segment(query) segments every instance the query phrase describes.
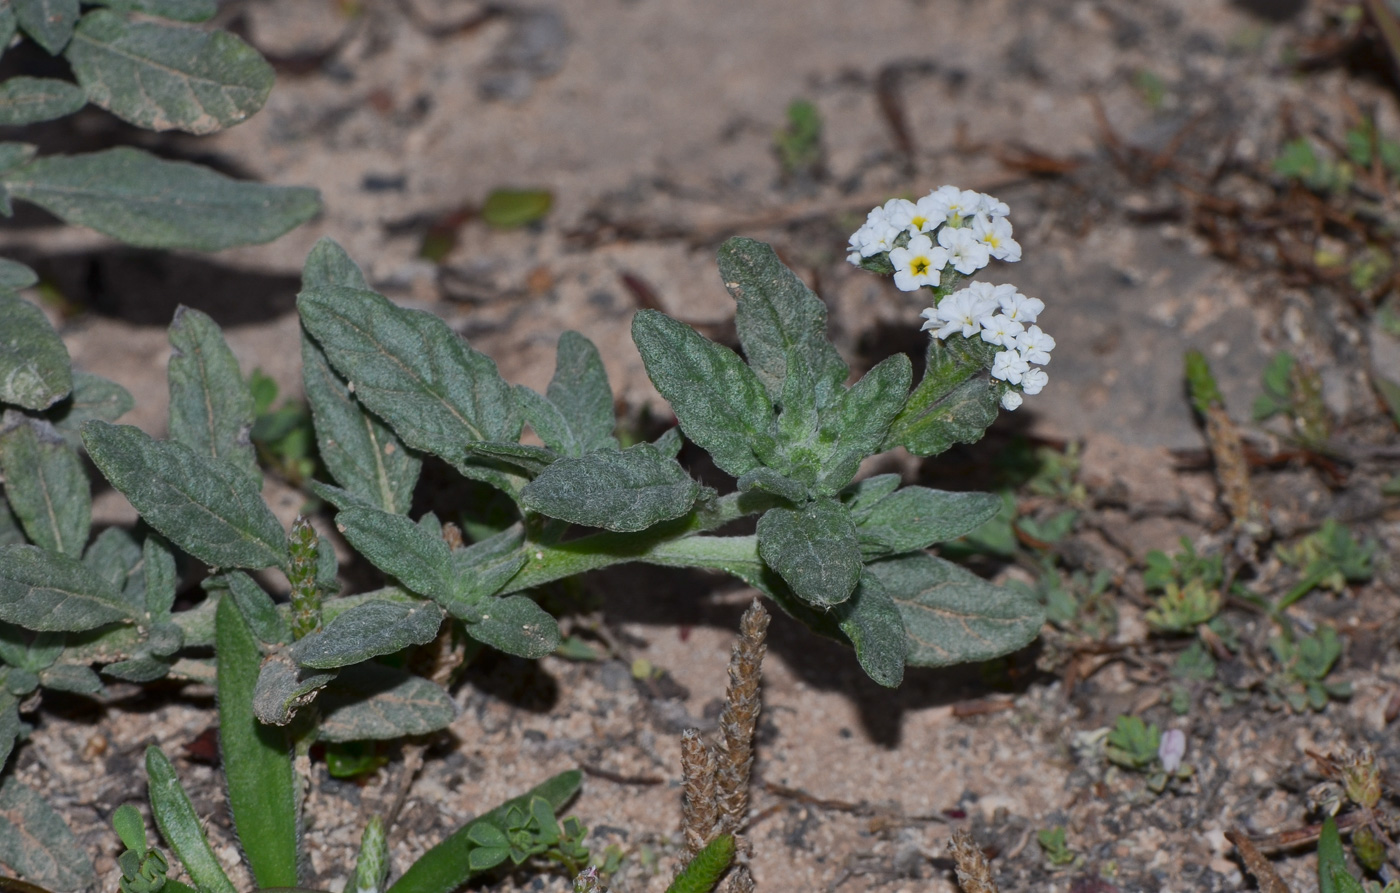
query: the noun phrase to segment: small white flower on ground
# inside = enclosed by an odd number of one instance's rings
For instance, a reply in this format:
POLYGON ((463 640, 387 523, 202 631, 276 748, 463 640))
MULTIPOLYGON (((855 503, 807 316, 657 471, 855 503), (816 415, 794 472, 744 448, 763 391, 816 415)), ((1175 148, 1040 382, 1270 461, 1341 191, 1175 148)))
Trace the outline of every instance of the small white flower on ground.
POLYGON ((935 246, 927 236, 920 234, 912 237, 906 247, 890 249, 889 258, 895 269, 894 282, 899 289, 906 291, 915 291, 924 285, 937 286, 940 280, 940 272, 948 262, 948 252, 941 247, 935 246))
POLYGON ((1015 349, 1017 342, 1017 337, 1025 331, 1021 323, 1014 321, 1004 314, 982 316, 979 321, 982 328, 981 335, 982 340, 988 343, 1015 349))
POLYGON ((928 196, 944 209, 944 216, 947 222, 955 227, 960 226, 963 221, 972 217, 984 209, 984 198, 982 194, 969 190, 963 190, 951 185, 945 185, 935 190, 928 196))
POLYGON ((1040 312, 1044 310, 1044 302, 1036 298, 1029 298, 1018 292, 1014 285, 1004 284, 995 287, 994 292, 998 305, 1002 312, 1012 319, 1025 325, 1035 322, 1040 312))
POLYGON ((1186 751, 1186 740, 1184 732, 1179 729, 1169 729, 1162 734, 1159 745, 1158 756, 1166 773, 1173 774, 1180 768, 1186 751))
POLYGON ((1021 394, 1013 390, 1009 390, 1001 397, 1000 404, 1002 408, 1009 411, 1013 411, 1022 405, 1023 399, 1021 394))
POLYGON ((1008 216, 1010 212, 1008 205, 993 196, 984 193, 981 194, 983 213, 993 218, 999 218, 1008 216))
POLYGON ((1048 375, 1044 370, 1037 368, 1029 368, 1022 376, 1021 385, 1025 394, 1033 396, 1041 392, 1048 382, 1048 375))
POLYGON ((1029 365, 1017 350, 1006 350, 996 354, 991 371, 991 377, 1007 381, 1012 384, 1020 384, 1024 374, 1030 369, 1029 365))
POLYGON ((937 316, 945 324, 934 333, 937 338, 943 339, 960 332, 965 338, 970 338, 979 333, 981 312, 983 305, 970 289, 963 289, 945 298, 937 307, 937 316))
POLYGON ((970 229, 974 236, 987 247, 991 256, 1003 261, 1012 262, 1020 261, 1021 255, 1021 247, 1012 237, 1012 225, 1003 217, 991 218, 979 214, 972 222, 970 229))
POLYGON ((1027 362, 1045 365, 1050 361, 1050 352, 1056 345, 1055 339, 1042 331, 1038 325, 1032 325, 1017 337, 1017 345, 1025 357, 1027 362))
POLYGON ((957 229, 945 227, 938 232, 938 243, 948 252, 948 262, 959 272, 965 275, 969 275, 986 266, 990 258, 989 248, 982 243, 967 229, 957 229))

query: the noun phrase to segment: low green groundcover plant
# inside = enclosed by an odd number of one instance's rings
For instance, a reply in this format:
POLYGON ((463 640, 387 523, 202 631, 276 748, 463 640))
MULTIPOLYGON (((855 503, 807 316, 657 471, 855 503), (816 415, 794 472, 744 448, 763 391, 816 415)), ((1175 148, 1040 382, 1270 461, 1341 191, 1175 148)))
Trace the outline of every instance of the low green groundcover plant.
MULTIPOLYGON (((1053 340, 1035 322, 1044 305, 1009 286, 962 282, 994 258, 1019 259, 1004 203, 978 193, 944 187, 915 202, 896 199, 875 210, 851 241, 851 262, 931 295, 924 328, 933 332, 917 386, 909 357, 896 353, 849 385, 850 370, 826 336, 826 307, 762 242, 733 238, 719 249, 720 276, 734 298, 741 355, 658 311, 638 311, 631 332, 650 378, 675 413, 679 428, 624 449, 617 440, 613 396, 595 345, 575 332, 560 337, 554 377, 543 394, 504 381, 493 362, 429 313, 401 308, 375 291, 339 245, 324 239, 307 259, 299 301, 304 386, 326 479, 308 486, 335 509, 334 526, 357 553, 384 574, 389 584, 371 592, 340 594, 334 552, 303 519, 287 532, 261 497, 263 473, 249 435, 255 409, 251 390, 214 319, 183 307, 171 324, 169 439, 113 423, 132 403, 120 386, 73 370, 63 343, 37 310, 16 298, 0 309, 0 471, 6 476, 0 535, 0 757, 29 729, 21 719, 41 688, 98 695, 106 677, 144 683, 169 676, 218 686, 224 754, 243 753, 246 771, 228 765, 229 799, 255 875, 262 886, 295 886, 298 797, 291 764, 315 743, 383 740, 441 730, 457 713, 442 685, 409 671, 401 653, 446 635, 533 659, 560 648, 557 621, 530 596, 543 585, 622 562, 720 570, 737 576, 816 632, 851 645, 861 668, 880 685, 898 686, 907 666, 937 667, 1001 656, 1032 641, 1045 619, 1035 598, 991 584, 927 550, 977 529, 1002 508, 998 496, 906 486, 893 473, 856 480, 863 460, 896 447, 924 457, 979 439, 998 414, 1041 390, 1053 340), (510 517, 408 515, 426 455, 509 499, 510 517), (90 487, 79 451, 136 507, 141 523, 92 534, 90 487), (684 438, 704 450, 736 484, 722 494, 694 480, 676 458, 684 438), (203 598, 176 602, 196 579, 203 598), (521 442, 527 426, 543 445, 521 442)), ((91 866, 72 864, 72 836, 44 801, 10 775, 0 785, 0 859, 27 877, 69 890, 91 880, 91 866), (31 810, 26 834, 44 846, 20 846, 15 811, 31 810)), ((201 890, 223 890, 214 868, 201 880, 170 826, 160 827, 201 890)), ((152 796, 179 787, 162 756, 151 755, 152 796)), ((514 828, 470 838, 515 859, 514 828)), ((526 801, 520 820, 544 828, 545 812, 526 801)))

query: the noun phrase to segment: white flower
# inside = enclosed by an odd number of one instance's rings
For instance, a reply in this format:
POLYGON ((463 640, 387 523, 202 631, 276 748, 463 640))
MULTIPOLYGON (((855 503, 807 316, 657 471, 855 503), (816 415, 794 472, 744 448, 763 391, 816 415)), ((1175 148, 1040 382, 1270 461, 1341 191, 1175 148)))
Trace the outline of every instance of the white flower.
POLYGON ((963 291, 970 293, 977 309, 976 314, 978 318, 991 315, 995 313, 999 305, 997 288, 987 283, 981 282, 971 282, 963 291))
POLYGON ((1002 397, 1000 403, 1003 409, 1013 411, 1022 405, 1023 399, 1022 395, 1014 390, 1008 390, 1002 397))
POLYGON ((979 213, 973 220, 970 229, 975 238, 987 247, 992 257, 1009 262, 1019 261, 1021 257, 1021 247, 1012 237, 1012 227, 1009 221, 1002 217, 991 218, 979 213))
POLYGON ((901 199, 893 199, 884 206, 889 222, 901 230, 907 230, 914 234, 927 233, 944 223, 945 216, 941 204, 931 201, 926 196, 916 203, 901 199))
POLYGON ((988 343, 1015 349, 1017 342, 1017 337, 1025 331, 1021 323, 1015 321, 1003 314, 982 316, 979 321, 982 328, 981 335, 982 340, 988 343))
POLYGON ((1008 205, 993 196, 983 193, 981 196, 983 213, 993 218, 1000 218, 1008 216, 1010 212, 1008 205))
POLYGON ((949 263, 959 272, 965 275, 969 275, 988 264, 990 256, 988 247, 976 239, 968 229, 945 227, 938 232, 938 243, 947 251, 949 263))
POLYGON ((965 338, 970 338, 980 332, 981 305, 969 289, 963 289, 943 299, 936 309, 937 317, 945 323, 934 335, 940 339, 945 339, 951 335, 960 332, 965 338))
POLYGON ((1048 382, 1048 375, 1044 370, 1037 368, 1030 368, 1022 374, 1021 385, 1025 394, 1034 396, 1040 392, 1048 382))
POLYGON ((992 377, 1007 381, 1013 384, 1020 384, 1024 375, 1030 369, 1029 365, 1017 350, 1006 350, 996 354, 991 372, 992 377))
POLYGON ((940 247, 936 247, 926 235, 919 234, 913 236, 905 248, 895 248, 889 251, 889 259, 895 270, 894 281, 899 290, 914 291, 925 285, 938 286, 940 279, 940 272, 948 263, 948 252, 940 247))
POLYGON ((984 207, 984 198, 982 194, 969 190, 963 190, 951 185, 943 185, 929 194, 928 198, 934 201, 934 206, 941 208, 948 223, 956 227, 961 225, 962 221, 979 213, 984 207))
POLYGON ((1044 302, 1035 298, 1029 298, 1019 293, 1014 285, 1004 284, 995 287, 995 294, 1000 310, 1010 318, 1025 325, 1035 322, 1040 312, 1044 311, 1044 302))
POLYGON ((1158 757, 1165 772, 1169 774, 1175 773, 1180 767, 1186 751, 1186 740, 1184 732, 1180 729, 1169 729, 1163 733, 1159 743, 1158 757))
POLYGON ((1038 325, 1032 325, 1017 337, 1016 344, 1027 362, 1045 365, 1050 361, 1050 352, 1056 345, 1055 339, 1041 330, 1038 325))

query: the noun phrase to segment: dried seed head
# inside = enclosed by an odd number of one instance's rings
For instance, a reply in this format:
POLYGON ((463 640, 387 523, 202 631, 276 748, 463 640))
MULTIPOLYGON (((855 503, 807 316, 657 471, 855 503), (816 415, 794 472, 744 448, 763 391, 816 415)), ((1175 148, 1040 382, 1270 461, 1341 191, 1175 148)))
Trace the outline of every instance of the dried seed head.
POLYGON ((765 638, 770 617, 756 597, 741 619, 740 635, 733 648, 729 669, 730 682, 726 695, 726 704, 719 721, 720 737, 716 779, 721 817, 720 831, 737 834, 745 825, 748 807, 748 789, 753 757, 752 744, 761 702, 761 664, 766 651, 765 638))
POLYGON ((955 869, 959 883, 965 893, 998 893, 998 888, 993 878, 990 865, 985 855, 965 829, 957 829, 953 833, 949 846, 955 862, 955 869))
POLYGON ((695 729, 683 731, 681 742, 681 753, 684 785, 682 831, 687 858, 692 858, 718 834, 719 815, 715 781, 716 766, 713 752, 695 729))

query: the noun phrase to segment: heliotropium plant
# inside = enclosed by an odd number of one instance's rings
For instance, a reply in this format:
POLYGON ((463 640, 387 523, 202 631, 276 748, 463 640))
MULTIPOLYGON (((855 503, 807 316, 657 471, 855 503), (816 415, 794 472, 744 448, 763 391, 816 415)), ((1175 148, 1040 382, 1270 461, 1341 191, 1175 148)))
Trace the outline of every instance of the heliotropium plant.
MULTIPOLYGON (((403 670, 405 649, 466 639, 529 659, 549 655, 561 644, 557 623, 529 594, 544 584, 623 562, 721 570, 743 579, 813 630, 853 646, 861 668, 881 685, 898 685, 907 666, 943 666, 999 656, 1031 642, 1044 622, 1042 608, 1030 597, 994 585, 927 550, 977 529, 1002 507, 995 495, 903 487, 897 474, 855 480, 865 458, 898 447, 924 457, 979 438, 998 413, 1041 387, 1052 341, 1031 324, 1044 305, 1005 286, 952 290, 994 254, 1015 260, 1005 207, 991 198, 944 188, 919 201, 887 204, 853 238, 855 261, 894 273, 901 289, 930 288, 930 341, 922 381, 914 387, 909 357, 890 356, 856 380, 826 335, 827 308, 762 242, 733 238, 719 249, 722 280, 734 298, 741 355, 659 312, 640 311, 631 328, 647 372, 679 423, 653 442, 620 447, 611 389, 595 346, 576 332, 560 336, 554 376, 543 394, 504 381, 495 364, 430 313, 402 308, 375 292, 340 246, 324 239, 307 258, 300 297, 304 387, 327 480, 312 482, 349 546, 388 577, 388 587, 339 595, 333 550, 302 521, 288 534, 261 497, 262 475, 250 437, 254 404, 248 383, 212 318, 182 307, 171 326, 169 439, 111 422, 131 405, 120 387, 72 371, 61 341, 36 310, 18 300, 8 309, 23 337, 0 339, 0 403, 10 404, 0 434, 6 500, 0 520, 0 673, 0 746, 9 750, 37 686, 96 693, 104 675, 140 682, 168 676, 218 684, 225 746, 262 755, 259 771, 228 775, 233 812, 287 840, 297 807, 288 754, 305 757, 312 744, 393 738, 443 729, 457 713, 441 683, 403 670), (427 454, 503 494, 514 508, 511 518, 408 516, 422 461, 427 454), (90 538, 90 496, 78 446, 142 517, 137 530, 108 529, 90 538), (736 481, 726 494, 700 485, 677 460, 684 436, 736 481), (181 581, 199 580, 195 564, 208 566, 202 602, 175 611, 181 581), (289 803, 262 797, 261 771, 274 774, 289 803), (279 578, 268 569, 286 577, 284 604, 263 586, 279 578), (540 444, 521 442, 527 425, 540 444)), ((5 843, 15 836, 0 816, 0 861, 47 881, 45 864, 5 843)), ((56 830, 44 846, 58 852, 67 842, 56 830)))

